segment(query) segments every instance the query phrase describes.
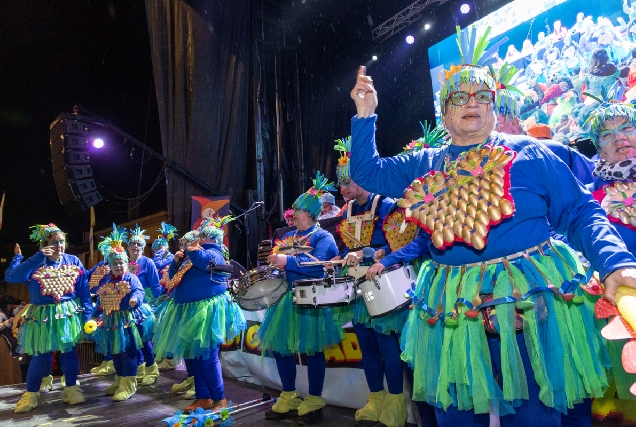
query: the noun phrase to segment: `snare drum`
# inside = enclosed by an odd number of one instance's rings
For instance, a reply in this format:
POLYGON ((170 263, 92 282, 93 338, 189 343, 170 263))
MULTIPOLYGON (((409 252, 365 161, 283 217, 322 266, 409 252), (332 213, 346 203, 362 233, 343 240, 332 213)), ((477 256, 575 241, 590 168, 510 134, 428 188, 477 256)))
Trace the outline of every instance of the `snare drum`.
POLYGON ((261 266, 257 268, 249 271, 230 287, 230 291, 238 304, 242 309, 250 311, 258 311, 272 306, 278 303, 288 290, 288 285, 285 279, 284 271, 272 266, 261 266))
POLYGON ((294 282, 293 287, 294 296, 293 300, 296 307, 316 309, 347 306, 356 298, 355 289, 355 279, 350 276, 344 276, 331 279, 318 279, 298 280, 294 282))
POLYGON ((346 271, 346 275, 352 277, 357 280, 358 279, 365 276, 367 272, 370 267, 369 265, 360 265, 360 264, 356 266, 348 266, 346 271))
POLYGON ((409 305, 412 300, 405 295, 407 291, 416 280, 416 273, 412 266, 406 266, 402 264, 395 264, 382 271, 381 277, 375 277, 373 281, 367 281, 364 276, 356 281, 356 291, 358 297, 362 297, 364 301, 371 318, 376 318, 385 316, 404 307, 409 305))

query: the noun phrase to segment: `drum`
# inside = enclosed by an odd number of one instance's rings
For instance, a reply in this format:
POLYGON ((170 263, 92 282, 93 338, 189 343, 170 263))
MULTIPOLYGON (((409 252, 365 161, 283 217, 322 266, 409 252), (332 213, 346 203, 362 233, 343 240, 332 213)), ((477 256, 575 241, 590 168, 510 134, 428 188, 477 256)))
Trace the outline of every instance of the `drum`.
POLYGON ((395 264, 388 267, 382 272, 381 277, 375 277, 373 281, 368 281, 364 276, 356 281, 356 292, 358 297, 362 297, 364 301, 371 318, 376 318, 385 316, 404 307, 409 305, 412 301, 405 294, 416 280, 416 274, 414 269, 411 265, 406 266, 402 264, 395 264))
POLYGON ((258 311, 272 306, 278 303, 288 290, 288 285, 285 279, 284 271, 272 266, 260 266, 257 268, 249 271, 238 280, 233 280, 229 288, 230 292, 233 296, 239 306, 243 309, 249 311, 258 311))
MULTIPOLYGON (((346 275, 352 277, 357 280, 358 279, 363 277, 367 274, 366 273, 370 267, 369 265, 360 265, 360 264, 356 266, 348 266, 346 271, 346 275)), ((342 269, 339 270, 342 271, 342 269)))
POLYGON ((350 304, 356 297, 354 285, 356 280, 350 276, 343 276, 330 279, 315 279, 299 280, 294 282, 293 287, 294 296, 293 300, 296 307, 305 308, 317 309, 346 306, 350 304))

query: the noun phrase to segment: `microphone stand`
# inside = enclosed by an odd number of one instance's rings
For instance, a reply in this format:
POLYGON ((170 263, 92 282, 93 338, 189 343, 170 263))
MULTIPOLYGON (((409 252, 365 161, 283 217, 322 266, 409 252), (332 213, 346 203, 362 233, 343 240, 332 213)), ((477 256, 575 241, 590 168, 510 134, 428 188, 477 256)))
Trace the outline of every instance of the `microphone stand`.
POLYGON ((243 216, 246 218, 242 221, 239 222, 243 224, 245 229, 246 239, 246 268, 248 271, 252 269, 252 265, 250 257, 249 244, 249 234, 250 236, 249 227, 249 212, 253 211, 260 207, 264 206, 264 202, 255 202, 246 210, 241 214, 234 218, 237 219, 243 216))

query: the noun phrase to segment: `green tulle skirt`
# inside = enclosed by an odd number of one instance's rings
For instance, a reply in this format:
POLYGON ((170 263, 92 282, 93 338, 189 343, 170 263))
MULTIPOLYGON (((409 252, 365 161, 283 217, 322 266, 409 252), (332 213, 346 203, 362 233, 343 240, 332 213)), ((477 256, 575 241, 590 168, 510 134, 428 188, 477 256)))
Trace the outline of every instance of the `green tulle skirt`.
POLYGON ((103 315, 103 324, 94 332, 94 339, 96 343, 96 352, 103 354, 117 354, 133 348, 140 349, 152 338, 155 324, 155 318, 153 314, 152 309, 148 304, 142 304, 142 306, 129 310, 115 311, 108 315, 103 315))
POLYGON ((353 323, 375 330, 377 332, 387 335, 394 333, 401 333, 406 322, 409 312, 408 306, 385 316, 372 319, 370 316, 363 298, 357 298, 349 305, 353 316, 353 323))
POLYGON ((274 306, 268 308, 263 321, 256 335, 263 352, 271 351, 279 353, 284 356, 295 354, 302 354, 313 355, 340 343, 344 337, 342 326, 352 320, 352 314, 349 307, 340 307, 320 309, 299 309, 293 303, 291 291, 284 295, 280 302, 274 306))
POLYGON ((199 357, 208 358, 212 349, 232 340, 246 328, 246 322, 243 312, 236 304, 232 303, 229 293, 225 293, 205 300, 182 304, 175 303, 173 299, 169 299, 161 317, 161 321, 156 325, 153 342, 156 358, 174 357, 176 359, 194 359, 199 357))
POLYGON ((31 355, 38 355, 56 351, 63 353, 69 352, 77 345, 83 334, 81 315, 83 308, 77 299, 73 299, 53 304, 39 305, 33 304, 29 306, 22 316, 23 323, 20 327, 18 340, 20 347, 19 352, 31 355))
POLYGON ((445 409, 452 405, 461 410, 489 413, 491 405, 503 415, 513 412, 523 399, 528 399, 528 388, 524 368, 516 338, 516 324, 521 314, 523 333, 534 378, 540 388, 539 399, 547 406, 565 412, 584 399, 602 397, 608 383, 605 370, 610 364, 609 356, 604 346, 593 312, 595 299, 578 287, 574 292, 577 298, 568 302, 545 287, 553 285, 559 288, 564 281, 570 281, 576 273, 585 273, 573 251, 559 242, 552 242, 552 246, 544 250, 544 255, 537 253, 511 260, 507 270, 503 263, 490 264, 485 267, 482 281, 479 266, 467 268, 463 271, 461 267, 439 266, 428 260, 420 269, 415 295, 420 301, 410 313, 402 335, 402 357, 414 370, 414 398, 445 409), (493 376, 490 353, 482 317, 471 318, 464 315, 469 307, 457 303, 458 297, 471 301, 482 289, 493 288, 493 298, 510 297, 515 286, 523 294, 535 288, 545 289, 531 295, 525 303, 510 302, 497 305, 491 319, 499 332, 501 347, 501 387, 493 376), (437 321, 432 324, 427 321, 435 317, 438 307, 446 313, 456 313, 456 321, 437 321))

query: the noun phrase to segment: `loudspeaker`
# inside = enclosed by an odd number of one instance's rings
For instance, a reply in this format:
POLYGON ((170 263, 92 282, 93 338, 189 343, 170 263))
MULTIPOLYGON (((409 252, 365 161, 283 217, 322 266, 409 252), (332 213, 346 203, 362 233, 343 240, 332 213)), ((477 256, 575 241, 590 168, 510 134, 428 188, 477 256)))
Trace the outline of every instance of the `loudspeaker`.
POLYGON ((90 166, 89 137, 93 125, 82 121, 80 115, 62 113, 50 124, 50 145, 53 176, 60 202, 70 216, 74 216, 98 203, 102 198, 98 191, 95 181, 92 177, 92 170, 90 166))

